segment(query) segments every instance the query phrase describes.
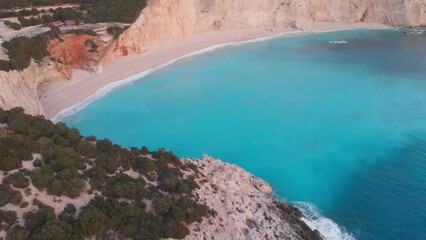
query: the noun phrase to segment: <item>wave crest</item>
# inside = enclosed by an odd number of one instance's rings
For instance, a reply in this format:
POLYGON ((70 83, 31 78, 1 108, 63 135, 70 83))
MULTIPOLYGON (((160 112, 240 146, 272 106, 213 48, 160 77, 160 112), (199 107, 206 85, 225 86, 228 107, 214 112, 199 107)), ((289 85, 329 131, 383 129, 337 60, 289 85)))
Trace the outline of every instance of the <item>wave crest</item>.
POLYGON ((73 115, 86 107, 95 101, 107 95, 114 90, 120 87, 122 87, 137 81, 153 72, 168 66, 180 60, 190 57, 214 51, 221 48, 229 46, 236 46, 249 43, 254 43, 282 37, 286 37, 296 36, 299 34, 304 34, 305 31, 294 30, 296 31, 280 33, 275 35, 240 41, 219 44, 209 47, 178 57, 158 66, 128 77, 111 83, 101 88, 96 92, 92 95, 80 102, 67 108, 63 109, 52 118, 51 119, 54 123, 61 121, 67 117, 73 115))
POLYGON ((293 204, 300 209, 303 213, 308 219, 301 219, 313 230, 318 230, 326 240, 355 240, 352 234, 348 233, 345 229, 341 227, 330 219, 323 216, 318 208, 314 204, 306 202, 294 202, 293 204))
POLYGON ((330 44, 347 44, 347 41, 341 40, 337 41, 329 41, 330 44))

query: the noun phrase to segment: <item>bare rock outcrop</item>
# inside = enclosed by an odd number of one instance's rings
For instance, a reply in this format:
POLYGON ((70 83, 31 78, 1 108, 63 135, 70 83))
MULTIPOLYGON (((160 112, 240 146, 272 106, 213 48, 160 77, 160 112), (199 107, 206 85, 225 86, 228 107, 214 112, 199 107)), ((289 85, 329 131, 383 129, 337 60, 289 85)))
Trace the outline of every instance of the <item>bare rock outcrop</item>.
POLYGON ((189 162, 196 165, 199 172, 197 181, 201 188, 195 190, 194 194, 197 201, 208 206, 217 212, 216 216, 205 219, 200 223, 195 223, 190 226, 190 235, 185 238, 187 239, 221 239, 311 239, 309 240, 321 239, 319 232, 311 230, 301 219, 303 215, 298 209, 284 202, 278 200, 273 197, 271 187, 264 181, 256 177, 237 166, 217 160, 205 155, 202 160, 183 159, 183 161, 189 162))
POLYGON ((44 82, 71 78, 72 74, 72 69, 69 67, 59 63, 55 63, 46 59, 45 61, 39 64, 32 62, 28 68, 20 72, 18 71, 9 71, 11 72, 0 71, 0 108, 9 109, 16 107, 23 107, 28 114, 37 115, 44 115, 44 113, 38 98, 37 87, 40 84, 44 82))
POLYGON ((61 40, 57 39, 54 39, 49 43, 48 48, 51 57, 66 65, 76 69, 80 69, 93 70, 92 68, 94 68, 100 60, 102 56, 101 52, 103 52, 105 48, 105 43, 98 38, 93 36, 81 34, 67 34, 62 36, 61 40))

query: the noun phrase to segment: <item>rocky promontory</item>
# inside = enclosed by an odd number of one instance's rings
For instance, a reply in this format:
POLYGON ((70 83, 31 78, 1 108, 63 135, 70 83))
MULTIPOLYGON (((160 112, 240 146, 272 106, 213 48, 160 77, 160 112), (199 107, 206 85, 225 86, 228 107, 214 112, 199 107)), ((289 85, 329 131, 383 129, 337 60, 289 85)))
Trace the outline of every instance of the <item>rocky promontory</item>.
POLYGON ((271 188, 267 183, 238 167, 206 156, 199 160, 178 158, 172 152, 162 149, 151 151, 146 147, 138 148, 124 148, 106 139, 99 140, 92 136, 84 137, 80 135, 77 129, 71 129, 60 123, 56 125, 44 118, 31 116, 24 113, 22 108, 15 108, 7 112, 0 108, 0 238, 13 239, 163 239, 301 239, 311 240, 321 239, 320 233, 309 228, 302 219, 303 215, 298 209, 273 197, 271 188))
POLYGON ((208 206, 216 211, 217 215, 205 219, 200 223, 195 223, 190 226, 191 230, 189 236, 185 239, 210 239, 214 236, 215 239, 311 239, 309 240, 321 239, 321 234, 317 231, 313 231, 302 221, 303 215, 298 209, 272 196, 272 189, 268 183, 247 172, 243 169, 235 165, 222 162, 206 155, 201 159, 183 159, 184 162, 196 165, 201 177, 198 181, 200 188, 194 191, 194 196, 197 201, 208 206))

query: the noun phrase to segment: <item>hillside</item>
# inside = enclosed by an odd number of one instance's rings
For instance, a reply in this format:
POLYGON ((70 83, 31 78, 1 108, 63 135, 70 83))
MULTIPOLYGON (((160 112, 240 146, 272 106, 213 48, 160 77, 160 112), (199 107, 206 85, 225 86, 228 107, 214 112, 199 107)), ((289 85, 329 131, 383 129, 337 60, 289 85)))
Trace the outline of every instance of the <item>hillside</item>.
POLYGON ((179 159, 172 152, 161 149, 150 152, 146 147, 138 148, 123 148, 106 139, 98 141, 94 136, 82 137, 77 129, 71 129, 60 123, 55 125, 42 117, 36 117, 24 114, 22 108, 15 108, 9 111, 0 110, 0 236, 9 239, 81 239, 93 237, 108 238, 158 239, 163 238, 211 239, 218 237, 241 239, 320 239, 319 233, 310 230, 301 219, 303 216, 299 210, 272 197, 272 191, 268 184, 238 167, 207 157, 203 160, 179 159))

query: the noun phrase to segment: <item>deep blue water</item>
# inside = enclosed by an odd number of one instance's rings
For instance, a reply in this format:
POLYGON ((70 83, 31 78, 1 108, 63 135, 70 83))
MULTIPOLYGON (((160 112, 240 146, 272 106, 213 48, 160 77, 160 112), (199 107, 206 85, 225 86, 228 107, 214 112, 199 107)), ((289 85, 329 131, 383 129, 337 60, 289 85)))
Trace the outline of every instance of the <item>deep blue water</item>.
POLYGON ((151 149, 165 147, 184 157, 200 157, 205 153, 240 166, 268 181, 273 187, 277 195, 296 203, 312 218, 311 224, 321 230, 330 239, 356 238, 361 239, 425 239, 426 232, 426 35, 405 35, 402 30, 357 30, 307 35, 225 47, 218 50, 187 58, 160 70, 97 101, 65 120, 69 125, 79 128, 82 133, 105 137, 127 146, 147 145, 151 149), (334 44, 329 41, 345 40, 347 44, 334 44))

